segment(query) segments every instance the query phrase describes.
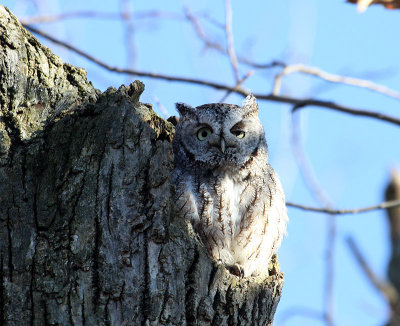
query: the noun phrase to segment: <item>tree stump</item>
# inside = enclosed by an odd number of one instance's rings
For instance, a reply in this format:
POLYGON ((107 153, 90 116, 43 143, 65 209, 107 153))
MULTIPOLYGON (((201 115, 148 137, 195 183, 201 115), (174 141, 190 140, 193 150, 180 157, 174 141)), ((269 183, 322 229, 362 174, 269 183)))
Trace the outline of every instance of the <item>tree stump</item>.
POLYGON ((209 257, 190 224, 175 213, 170 180, 173 158, 171 143, 174 131, 173 125, 155 114, 150 105, 138 102, 144 86, 140 81, 101 93, 87 81, 85 71, 64 63, 21 26, 15 17, 4 6, 0 8, 0 325, 270 325, 280 298, 283 280, 276 257, 270 264, 270 277, 239 279, 209 257))

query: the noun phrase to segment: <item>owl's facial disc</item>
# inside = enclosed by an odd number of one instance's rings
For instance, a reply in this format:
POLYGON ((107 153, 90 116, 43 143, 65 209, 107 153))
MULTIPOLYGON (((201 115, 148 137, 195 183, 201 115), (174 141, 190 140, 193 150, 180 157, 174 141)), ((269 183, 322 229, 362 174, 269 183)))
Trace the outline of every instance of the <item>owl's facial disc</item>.
POLYGON ((180 135, 181 145, 183 149, 187 154, 188 160, 203 167, 210 168, 226 167, 231 169, 235 167, 240 167, 251 158, 255 150, 260 144, 260 139, 264 139, 263 129, 257 116, 252 115, 248 116, 240 108, 234 107, 229 107, 217 110, 212 105, 211 108, 207 107, 198 107, 194 112, 196 116, 188 118, 182 117, 179 127, 177 131, 180 135))

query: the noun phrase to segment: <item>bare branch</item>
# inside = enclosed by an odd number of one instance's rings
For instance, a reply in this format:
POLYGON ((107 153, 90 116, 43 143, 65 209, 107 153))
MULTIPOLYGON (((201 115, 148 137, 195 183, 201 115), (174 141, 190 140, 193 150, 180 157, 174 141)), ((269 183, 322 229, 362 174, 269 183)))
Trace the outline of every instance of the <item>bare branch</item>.
POLYGON ((250 92, 240 88, 235 89, 232 87, 226 85, 204 80, 193 78, 174 76, 168 75, 149 72, 140 71, 131 69, 126 69, 113 66, 109 65, 89 54, 65 42, 61 41, 38 29, 30 25, 22 25, 28 30, 49 40, 54 43, 64 47, 98 65, 107 70, 112 72, 123 73, 131 75, 146 77, 163 80, 188 83, 201 85, 211 87, 217 89, 231 91, 238 93, 244 96, 248 95, 250 92))
POLYGON ((275 80, 274 86, 272 94, 277 95, 280 93, 282 78, 287 75, 297 72, 312 75, 332 83, 340 83, 367 89, 376 92, 383 94, 383 95, 397 99, 400 99, 400 92, 391 89, 385 86, 374 83, 368 80, 355 78, 333 74, 324 71, 320 69, 315 67, 311 67, 300 64, 293 65, 287 66, 282 70, 282 72, 276 75, 275 80))
POLYGON ((233 72, 235 77, 236 83, 239 83, 240 80, 238 68, 238 62, 234 48, 234 42, 232 30, 232 11, 231 4, 230 0, 225 0, 226 20, 225 26, 225 30, 227 42, 227 50, 230 60, 233 72))
MULTIPOLYGON (((211 48, 225 55, 228 54, 227 50, 220 44, 209 39, 200 24, 197 18, 190 12, 189 8, 185 7, 185 15, 187 19, 192 25, 199 39, 202 40, 206 47, 211 48)), ((276 67, 285 67, 286 65, 285 63, 278 61, 274 61, 267 63, 258 63, 254 62, 243 56, 237 56, 237 60, 241 63, 249 66, 256 69, 268 69, 276 67)), ((215 22, 212 23, 215 25, 225 28, 225 24, 218 24, 215 22)))
MULTIPOLYGON (((388 122, 393 124, 400 125, 400 119, 377 112, 359 109, 355 109, 333 103, 333 102, 317 100, 315 99, 299 100, 297 104, 294 103, 297 99, 289 98, 281 96, 273 99, 278 102, 280 101, 283 102, 288 103, 292 102, 295 105, 292 110, 293 112, 297 110, 301 109, 307 106, 312 106, 324 108, 328 108, 333 110, 358 116, 363 116, 372 118, 388 122)), ((269 97, 274 97, 273 95, 269 95, 269 97)), ((264 98, 256 97, 262 99, 264 98)))
MULTIPOLYGON (((124 73, 132 75, 146 77, 168 81, 181 82, 211 87, 215 89, 230 91, 245 96, 251 93, 247 90, 240 87, 230 86, 219 83, 193 78, 174 76, 121 68, 111 66, 75 47, 65 42, 59 40, 29 25, 22 25, 27 29, 34 33, 43 37, 74 52, 104 68, 110 71, 120 73, 124 73)), ((284 96, 280 96, 269 94, 260 94, 254 93, 254 96, 259 100, 264 100, 290 104, 295 106, 293 110, 297 110, 309 106, 313 106, 335 110, 341 112, 359 116, 364 116, 388 122, 400 126, 400 119, 377 112, 359 109, 356 109, 336 104, 333 102, 314 99, 301 99, 284 96)))
POLYGON ((286 202, 286 206, 297 208, 303 210, 320 213, 324 213, 337 215, 354 214, 362 213, 371 211, 396 207, 400 207, 400 200, 395 200, 391 201, 386 201, 381 203, 377 205, 367 207, 352 209, 341 209, 321 208, 313 207, 299 204, 291 202, 286 202))
POLYGON ((369 266, 355 242, 353 238, 349 237, 346 240, 346 241, 354 257, 362 269, 365 273, 371 283, 387 300, 392 306, 396 303, 398 298, 398 294, 395 288, 389 283, 383 281, 378 278, 369 266))
MULTIPOLYGON (((51 23, 74 18, 80 18, 85 19, 90 18, 112 20, 121 20, 121 13, 114 13, 95 11, 72 11, 59 14, 49 15, 40 15, 28 17, 22 17, 18 20, 24 25, 44 23, 51 23)), ((157 10, 148 11, 136 12, 131 15, 135 19, 161 18, 176 19, 181 19, 185 18, 181 15, 170 12, 159 11, 157 10)))

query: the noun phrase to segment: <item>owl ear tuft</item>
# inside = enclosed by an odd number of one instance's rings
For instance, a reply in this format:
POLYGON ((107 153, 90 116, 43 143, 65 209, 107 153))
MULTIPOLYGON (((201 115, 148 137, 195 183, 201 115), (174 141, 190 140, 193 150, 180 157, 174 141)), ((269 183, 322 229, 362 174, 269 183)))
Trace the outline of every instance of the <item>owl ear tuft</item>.
POLYGON ((179 102, 177 103, 176 104, 176 108, 180 114, 181 117, 190 116, 194 114, 195 109, 191 106, 185 103, 179 102))
POLYGON ((245 99, 243 102, 242 106, 247 115, 257 115, 258 113, 258 104, 254 95, 253 94, 249 94, 245 99))

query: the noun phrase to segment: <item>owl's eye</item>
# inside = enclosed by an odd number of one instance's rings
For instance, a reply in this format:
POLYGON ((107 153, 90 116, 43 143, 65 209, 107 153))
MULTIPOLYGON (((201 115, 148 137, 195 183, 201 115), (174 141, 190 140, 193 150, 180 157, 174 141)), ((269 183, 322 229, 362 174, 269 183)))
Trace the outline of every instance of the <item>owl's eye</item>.
POLYGON ((204 127, 200 129, 199 130, 197 133, 197 138, 201 141, 205 140, 210 134, 211 136, 212 131, 211 129, 207 127, 204 127))
POLYGON ((241 139, 245 137, 245 132, 240 130, 235 130, 230 132, 232 132, 232 134, 234 134, 237 138, 241 139))

